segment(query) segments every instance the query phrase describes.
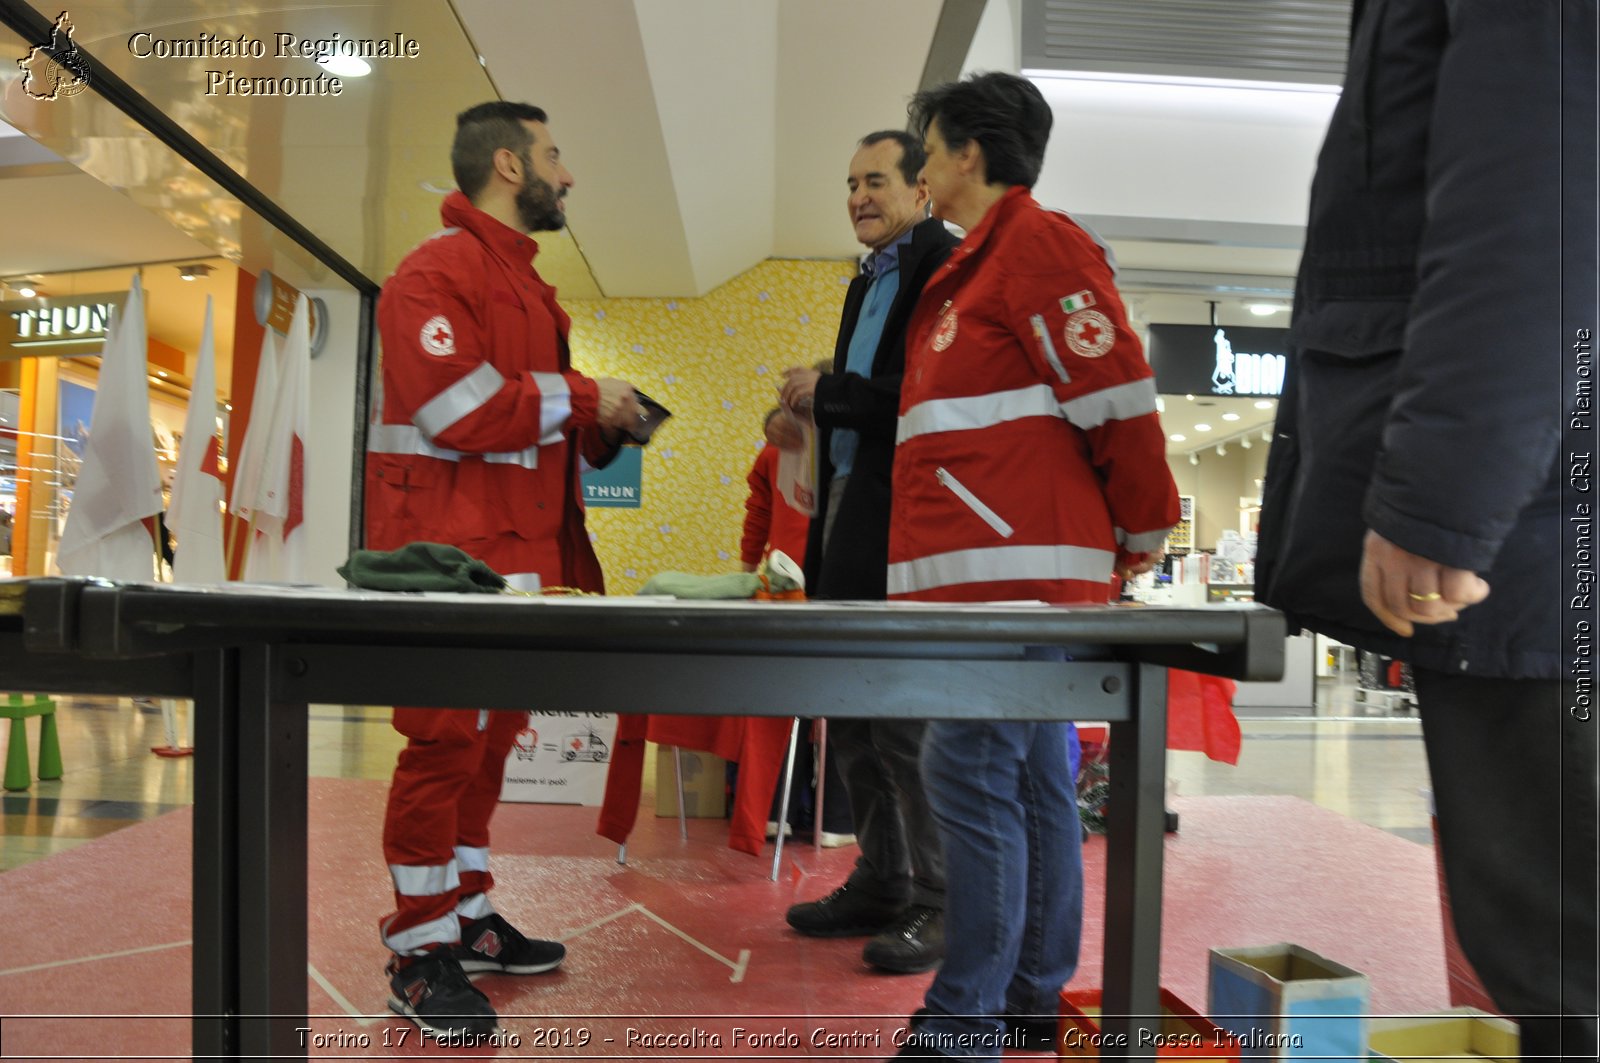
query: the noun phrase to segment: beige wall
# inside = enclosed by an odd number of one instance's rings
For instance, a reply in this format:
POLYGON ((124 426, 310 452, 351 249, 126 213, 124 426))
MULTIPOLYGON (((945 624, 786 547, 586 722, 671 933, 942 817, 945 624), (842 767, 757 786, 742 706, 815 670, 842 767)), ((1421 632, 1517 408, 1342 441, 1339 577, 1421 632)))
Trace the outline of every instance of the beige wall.
POLYGON ((1196 496, 1195 550, 1212 552, 1222 529, 1239 529, 1239 497, 1259 497, 1259 489, 1255 481, 1264 476, 1268 445, 1257 440, 1248 451, 1230 444, 1225 455, 1219 457, 1212 448, 1197 453, 1198 465, 1191 465, 1185 455, 1169 455, 1168 463, 1181 494, 1196 496))

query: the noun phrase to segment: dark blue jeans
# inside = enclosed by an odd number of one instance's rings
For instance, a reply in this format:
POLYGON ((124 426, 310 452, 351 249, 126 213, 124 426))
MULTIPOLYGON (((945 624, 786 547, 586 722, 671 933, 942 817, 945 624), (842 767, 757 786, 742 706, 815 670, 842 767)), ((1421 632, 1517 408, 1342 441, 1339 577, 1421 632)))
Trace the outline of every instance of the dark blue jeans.
POLYGON ((946 958, 924 999, 929 1012, 918 1027, 944 1054, 987 1060, 1000 1058, 1003 1014, 1056 1015, 1060 990, 1077 969, 1083 899, 1081 833, 1074 790, 1079 750, 1075 728, 1070 723, 931 721, 923 744, 923 778, 946 855, 946 958))

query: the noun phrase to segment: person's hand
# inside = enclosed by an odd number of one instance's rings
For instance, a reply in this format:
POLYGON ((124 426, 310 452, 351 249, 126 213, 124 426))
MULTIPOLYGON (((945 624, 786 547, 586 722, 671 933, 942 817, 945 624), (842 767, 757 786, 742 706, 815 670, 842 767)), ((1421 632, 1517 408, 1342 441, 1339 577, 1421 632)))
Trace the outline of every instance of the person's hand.
POLYGON ((809 415, 814 403, 816 385, 822 374, 814 369, 796 367, 785 370, 785 380, 780 393, 780 401, 785 408, 809 415))
POLYGON ((796 450, 802 447, 804 443, 803 430, 795 415, 787 410, 782 410, 767 419, 764 431, 765 438, 768 444, 782 450, 796 450))
POLYGON ((1360 585, 1363 602, 1385 626, 1404 637, 1411 637, 1416 623, 1435 624, 1456 620, 1462 610, 1485 599, 1491 593, 1489 584, 1472 571, 1448 567, 1402 549, 1370 529, 1365 536, 1360 574, 1360 585))
POLYGON ((741 562, 741 570, 746 573, 754 573, 758 570, 758 566, 755 564, 747 562, 741 562))
POLYGON ((625 434, 636 427, 641 415, 634 387, 628 382, 612 378, 596 378, 599 395, 599 405, 597 420, 601 425, 617 429, 625 434))
POLYGON ((1160 564, 1165 554, 1163 550, 1152 553, 1128 553, 1119 551, 1115 565, 1116 573, 1124 580, 1128 580, 1138 575, 1150 572, 1160 564))

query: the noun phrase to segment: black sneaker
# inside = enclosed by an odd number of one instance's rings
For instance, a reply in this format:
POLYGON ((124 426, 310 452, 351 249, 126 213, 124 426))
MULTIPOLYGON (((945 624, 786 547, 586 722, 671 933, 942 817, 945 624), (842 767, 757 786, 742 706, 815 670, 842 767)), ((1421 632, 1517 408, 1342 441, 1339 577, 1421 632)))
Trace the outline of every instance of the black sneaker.
POLYGON ((400 957, 392 957, 386 969, 392 992, 388 1005, 391 1010, 410 1019, 420 1027, 453 1037, 489 1035, 497 1028, 497 1015, 484 994, 473 986, 448 948, 443 946, 401 967, 400 957))
POLYGON ((802 934, 819 937, 839 937, 872 935, 892 924, 905 908, 905 903, 867 896, 847 882, 826 896, 816 901, 798 904, 789 908, 786 914, 787 924, 802 934))
POLYGON ((905 910, 895 922, 882 930, 868 942, 863 951, 863 959, 873 966, 896 973, 920 973, 938 966, 946 954, 942 910, 922 905, 912 905, 905 910))
POLYGON ((555 969, 563 962, 566 952, 563 945, 556 942, 527 938, 496 912, 470 922, 461 922, 461 942, 451 947, 451 953, 465 972, 498 972, 521 975, 541 973, 555 969))

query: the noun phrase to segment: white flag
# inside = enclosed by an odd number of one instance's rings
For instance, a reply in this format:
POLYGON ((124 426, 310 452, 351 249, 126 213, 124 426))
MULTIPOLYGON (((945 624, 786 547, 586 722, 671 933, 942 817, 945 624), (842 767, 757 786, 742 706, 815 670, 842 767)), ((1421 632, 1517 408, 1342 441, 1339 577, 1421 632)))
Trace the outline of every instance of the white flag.
POLYGON ((250 578, 302 583, 308 581, 307 536, 304 526, 305 498, 305 449, 309 431, 310 325, 309 300, 300 294, 283 351, 282 373, 262 473, 254 505, 254 523, 258 536, 253 548, 260 549, 262 535, 274 542, 280 552, 267 572, 251 567, 250 578))
POLYGON ((173 567, 175 583, 218 584, 226 581, 220 508, 222 486, 216 423, 215 363, 212 300, 208 295, 203 336, 193 381, 175 478, 171 494, 168 523, 177 540, 173 567))
POLYGON ((147 342, 142 288, 136 276, 121 314, 116 319, 103 347, 99 379, 88 439, 58 551, 57 563, 62 573, 148 582, 154 578, 155 539, 143 521, 162 512, 161 480, 155 452, 147 379, 147 342))
POLYGON ((269 325, 264 331, 251 405, 251 414, 238 453, 233 475, 230 512, 246 521, 253 519, 255 501, 259 488, 278 389, 278 355, 272 329, 269 325))

